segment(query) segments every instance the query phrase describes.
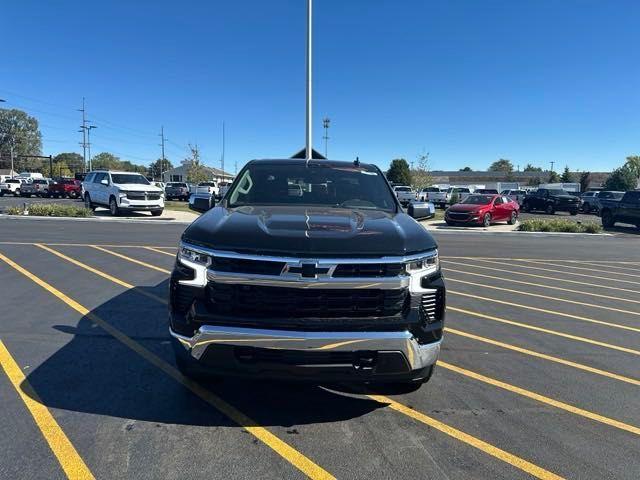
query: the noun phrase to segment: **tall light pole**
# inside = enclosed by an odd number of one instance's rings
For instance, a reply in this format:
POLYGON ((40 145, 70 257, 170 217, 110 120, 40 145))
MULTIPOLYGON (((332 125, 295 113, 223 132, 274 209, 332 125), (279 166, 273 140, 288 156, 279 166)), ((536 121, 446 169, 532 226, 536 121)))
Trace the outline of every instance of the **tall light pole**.
POLYGON ((161 126, 161 131, 160 135, 161 139, 161 157, 160 176, 160 180, 162 183, 163 179, 163 172, 165 164, 165 140, 163 126, 161 126))
POLYGON ((94 125, 89 125, 85 127, 86 131, 87 140, 86 144, 88 153, 89 169, 90 172, 92 169, 91 149, 90 134, 91 129, 94 129, 98 127, 94 125))
POLYGON ((553 161, 550 162, 551 166, 551 170, 549 171, 553 172, 554 170, 554 166, 555 162, 553 161))
POLYGON ((81 143, 83 150, 83 168, 86 173, 87 169, 87 133, 86 128, 87 130, 87 124, 85 112, 85 97, 82 98, 82 108, 77 111, 82 112, 82 124, 79 131, 83 133, 83 139, 81 143))
POLYGON ((312 157, 312 20, 313 0, 307 0, 307 47, 306 70, 306 78, 307 82, 306 89, 306 157, 307 163, 312 157))
POLYGON ((323 120, 324 135, 323 138, 325 142, 325 157, 328 158, 328 142, 329 138, 328 134, 328 130, 330 126, 330 119, 326 116, 323 120))
POLYGON ((222 172, 221 177, 223 182, 224 182, 225 170, 224 172, 225 154, 225 123, 223 120, 222 127, 222 145, 221 164, 221 168, 222 172))

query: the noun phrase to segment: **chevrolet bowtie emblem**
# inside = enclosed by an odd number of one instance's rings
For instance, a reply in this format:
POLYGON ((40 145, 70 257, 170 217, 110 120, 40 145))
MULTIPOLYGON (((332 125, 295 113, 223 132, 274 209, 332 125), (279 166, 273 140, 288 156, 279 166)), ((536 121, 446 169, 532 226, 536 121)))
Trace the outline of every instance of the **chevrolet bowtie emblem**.
POLYGON ((299 265, 291 265, 287 268, 289 273, 298 274, 303 278, 316 278, 320 274, 327 274, 329 270, 329 266, 320 266, 316 263, 308 262, 303 262, 299 265))

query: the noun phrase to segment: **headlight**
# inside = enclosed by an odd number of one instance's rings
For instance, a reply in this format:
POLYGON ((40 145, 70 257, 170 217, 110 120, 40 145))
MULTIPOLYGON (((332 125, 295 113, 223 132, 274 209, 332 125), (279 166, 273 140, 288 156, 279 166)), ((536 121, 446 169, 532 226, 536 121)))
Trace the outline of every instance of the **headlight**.
POLYGON ((434 253, 430 253, 421 258, 417 258, 405 263, 405 267, 407 272, 411 274, 420 272, 428 270, 438 270, 440 267, 439 263, 439 259, 437 251, 434 253))
POLYGON ((181 258, 204 266, 208 266, 211 262, 211 258, 207 255, 197 251, 191 248, 182 245, 179 254, 181 258))
POLYGON ((120 198, 125 198, 127 197, 127 193, 125 192, 119 192, 119 194, 118 194, 120 198))

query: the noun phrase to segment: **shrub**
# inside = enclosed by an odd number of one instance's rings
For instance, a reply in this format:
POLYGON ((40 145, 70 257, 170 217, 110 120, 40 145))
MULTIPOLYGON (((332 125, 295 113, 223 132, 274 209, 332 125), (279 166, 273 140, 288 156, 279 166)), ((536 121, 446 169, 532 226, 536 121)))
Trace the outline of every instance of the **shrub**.
POLYGON ((556 232, 579 233, 600 233, 602 230, 602 226, 594 222, 590 222, 580 223, 569 220, 563 219, 543 220, 545 219, 532 219, 522 221, 519 226, 519 231, 534 232, 556 232))
MULTIPOLYGON (((32 204, 27 206, 28 215, 33 216, 71 217, 89 217, 93 215, 93 212, 83 206, 55 204, 32 204)), ((7 209, 6 213, 10 215, 23 215, 23 207, 15 206, 7 209)))

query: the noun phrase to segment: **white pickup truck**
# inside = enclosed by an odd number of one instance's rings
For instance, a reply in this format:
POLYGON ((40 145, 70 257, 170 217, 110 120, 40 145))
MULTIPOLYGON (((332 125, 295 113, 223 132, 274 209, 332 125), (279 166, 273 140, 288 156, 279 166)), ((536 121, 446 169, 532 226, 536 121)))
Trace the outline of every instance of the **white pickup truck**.
POLYGON ((466 187, 449 187, 446 191, 438 192, 434 192, 429 194, 429 200, 437 206, 444 208, 448 205, 459 202, 466 198, 466 197, 472 193, 470 189, 466 187))
POLYGON ((416 194, 410 186, 404 186, 394 186, 393 189, 397 197, 401 204, 405 206, 416 199, 416 194))
POLYGON ((21 194, 21 190, 22 186, 25 181, 21 179, 17 178, 9 178, 0 183, 0 196, 7 194, 13 194, 14 196, 18 196, 21 194))

